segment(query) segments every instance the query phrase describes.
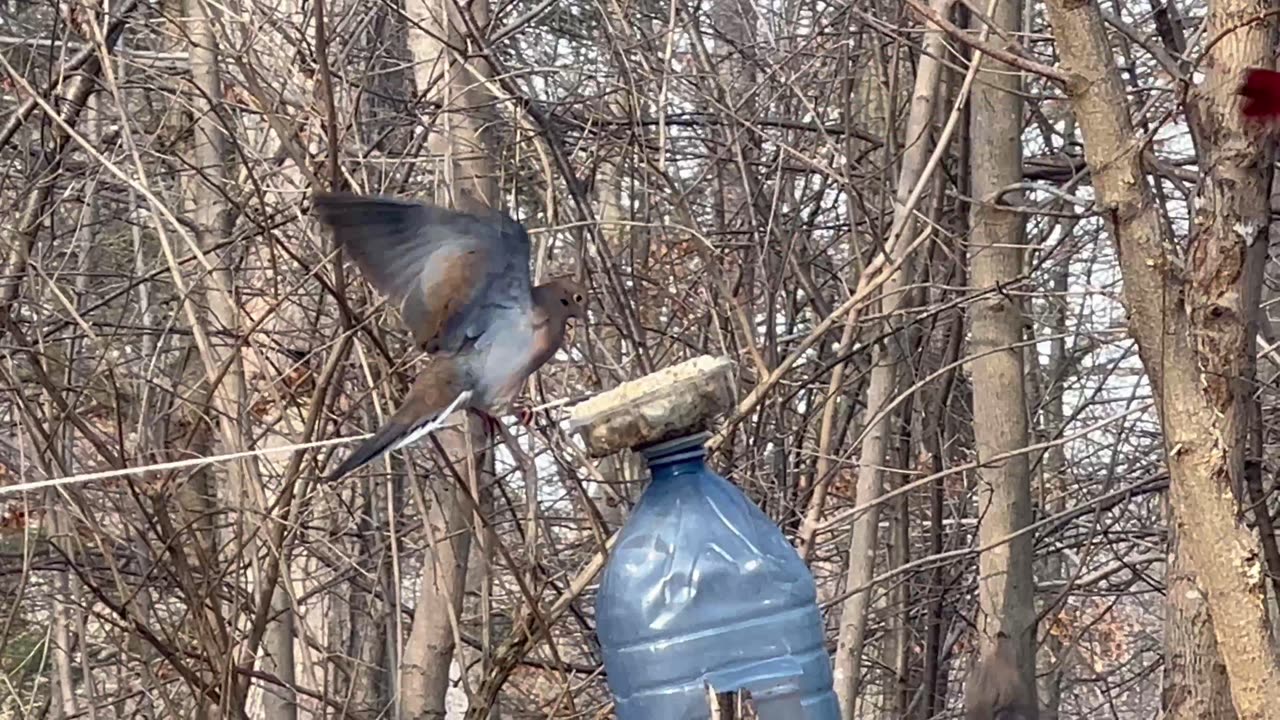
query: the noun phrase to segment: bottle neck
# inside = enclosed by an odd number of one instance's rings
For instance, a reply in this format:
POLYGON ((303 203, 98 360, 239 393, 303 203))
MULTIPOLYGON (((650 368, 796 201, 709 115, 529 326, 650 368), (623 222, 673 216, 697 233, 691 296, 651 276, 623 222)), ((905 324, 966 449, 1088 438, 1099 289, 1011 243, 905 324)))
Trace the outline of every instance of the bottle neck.
POLYGON ((652 478, 656 480, 668 478, 683 474, 701 472, 705 467, 706 450, 705 443, 710 436, 710 432, 699 432, 655 444, 638 450, 648 464, 652 478))

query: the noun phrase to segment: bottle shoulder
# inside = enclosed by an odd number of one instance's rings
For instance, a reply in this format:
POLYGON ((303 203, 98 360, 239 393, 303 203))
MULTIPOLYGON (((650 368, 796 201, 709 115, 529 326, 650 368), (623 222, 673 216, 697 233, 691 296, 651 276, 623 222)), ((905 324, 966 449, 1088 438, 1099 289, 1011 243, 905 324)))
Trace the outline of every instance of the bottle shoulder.
POLYGON ((611 554, 602 579, 596 606, 602 633, 608 634, 613 626, 628 626, 627 635, 685 634, 711 627, 747 623, 798 608, 813 608, 817 597, 812 575, 776 525, 735 486, 711 472, 656 478, 634 509, 611 554))

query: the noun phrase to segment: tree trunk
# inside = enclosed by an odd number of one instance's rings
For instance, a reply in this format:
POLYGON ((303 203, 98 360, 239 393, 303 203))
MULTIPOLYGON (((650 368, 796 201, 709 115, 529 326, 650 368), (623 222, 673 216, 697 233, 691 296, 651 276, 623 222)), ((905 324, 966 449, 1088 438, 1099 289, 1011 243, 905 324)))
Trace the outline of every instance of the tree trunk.
MULTIPOLYGON (((913 629, 910 624, 913 617, 911 583, 899 581, 889 591, 888 627, 883 651, 884 665, 889 669, 882 720, 899 720, 905 717, 913 690, 911 668, 913 629)), ((897 572, 907 566, 911 559, 910 494, 904 493, 894 498, 890 504, 889 537, 889 568, 897 572)), ((896 449, 896 466, 904 469, 911 468, 912 433, 911 428, 915 396, 909 396, 903 404, 896 449)), ((918 332, 912 343, 912 357, 918 357, 918 332)), ((905 473, 898 475, 904 484, 910 476, 905 473)))
MULTIPOLYGON (((415 63, 415 79, 418 91, 428 103, 438 104, 441 110, 428 145, 435 155, 444 160, 441 181, 435 186, 447 194, 445 199, 462 209, 498 206, 500 199, 494 166, 493 145, 487 137, 496 117, 493 107, 494 99, 483 81, 491 78, 493 73, 488 63, 473 54, 470 60, 460 59, 452 48, 466 48, 469 44, 466 21, 458 15, 462 6, 443 0, 406 0, 406 14, 410 20, 408 44, 415 63)), ((484 28, 489 24, 487 0, 477 0, 467 4, 475 27, 484 28)))
MULTIPOLYGON (((474 28, 488 26, 488 3, 481 0, 464 7, 444 1, 408 0, 405 11, 411 21, 408 42, 415 64, 415 81, 420 94, 443 109, 428 145, 443 161, 442 181, 437 187, 450 195, 445 200, 462 209, 499 205, 500 198, 492 157, 493 144, 487 140, 485 128, 492 125, 492 100, 483 80, 493 77, 489 65, 475 55, 464 61, 450 48, 466 48, 469 44, 468 22, 458 12, 470 10, 474 28)), ((424 562, 413 622, 400 665, 402 718, 444 718, 450 670, 455 651, 455 625, 462 613, 472 531, 467 529, 472 510, 457 493, 462 492, 447 471, 440 482, 433 482, 427 520, 431 545, 424 562)), ((455 469, 474 488, 479 488, 480 452, 485 442, 479 423, 466 419, 463 429, 449 428, 436 433, 455 469)), ((467 418, 465 413, 456 413, 455 419, 467 418)))
MULTIPOLYGON (((998 542, 1031 523, 1030 474, 1027 454, 1011 454, 1027 446, 1027 423, 1022 342, 1025 319, 1021 305, 1008 293, 994 292, 969 306, 972 379, 975 449, 980 466, 978 486, 979 544, 986 549, 979 557, 979 649, 989 651, 999 630, 1012 637, 1023 686, 1021 696, 1035 700, 1035 621, 1032 536, 1025 533, 1007 542, 998 542), (986 463, 987 458, 1004 455, 1005 459, 986 463)), ((974 86, 970 111, 970 143, 981 151, 971 153, 970 175, 974 200, 970 215, 971 234, 969 245, 970 285, 977 293, 1017 282, 1023 271, 1023 215, 1015 210, 1022 204, 1022 192, 1004 192, 1004 188, 1021 181, 1023 103, 1021 73, 988 57, 986 65, 992 71, 974 86)), ((991 15, 997 26, 1015 32, 1021 27, 1022 1, 999 0, 991 15)))
MULTIPOLYGON (((1042 470, 1038 502, 1047 516, 1054 516, 1066 510, 1068 465, 1064 443, 1058 441, 1064 433, 1066 418, 1064 402, 1064 388, 1069 379, 1070 365, 1067 354, 1068 313, 1067 306, 1069 285, 1070 257, 1065 257, 1052 271, 1052 309, 1047 330, 1050 337, 1048 366, 1043 370, 1044 406, 1041 442, 1051 443, 1041 462, 1042 470)), ((1058 717, 1062 692, 1062 684, 1069 648, 1058 633, 1046 632, 1041 654, 1048 669, 1038 684, 1039 703, 1049 718, 1058 717)), ((1067 579, 1061 553, 1052 553, 1043 561, 1042 581, 1053 582, 1067 579)), ((1077 223, 1073 220, 1062 224, 1063 236, 1070 236, 1077 223)), ((1053 617, 1060 608, 1050 610, 1050 626, 1053 617)))
MULTIPOLYGON (((418 596, 409 637, 405 644, 400 667, 401 717, 407 720, 438 720, 446 716, 446 700, 455 648, 455 623, 460 622, 472 535, 467 529, 470 508, 458 498, 459 489, 451 473, 441 473, 442 482, 432 483, 426 514, 430 548, 424 559, 418 596)), ((466 460, 467 435, 451 427, 441 439, 458 473, 466 482, 479 472, 478 462, 466 460)), ((483 448, 483 435, 476 433, 470 436, 477 449, 483 448)), ((467 426, 478 424, 464 415, 467 426)))
MULTIPOLYGON (((49 637, 51 662, 50 667, 50 683, 51 717, 56 720, 75 717, 79 711, 75 683, 72 676, 73 657, 68 615, 72 611, 69 604, 72 579, 70 571, 60 571, 55 577, 55 590, 53 594, 52 627, 49 637)), ((71 524, 62 509, 51 502, 49 512, 55 542, 65 544, 64 551, 73 558, 75 553, 71 524)), ((55 493, 50 492, 51 500, 57 497, 55 493)))
MULTIPOLYGON (((927 140, 941 68, 937 53, 920 56, 906 129, 907 146, 896 188, 894 230, 889 239, 898 247, 885 248, 891 256, 908 245, 913 237, 910 213, 906 205, 915 186, 921 181, 933 144, 927 140)), ((890 337, 876 347, 867 393, 866 416, 872 424, 866 430, 860 450, 856 497, 859 506, 874 503, 881 494, 882 482, 881 469, 885 460, 892 413, 881 413, 895 397, 899 382, 899 366, 902 361, 898 338, 890 337)), ((870 595, 866 590, 851 594, 842 604, 838 640, 834 663, 834 686, 843 718, 853 718, 858 693, 870 595)), ((873 504, 854 521, 850 537, 848 568, 844 586, 849 590, 863 587, 872 579, 878 542, 879 504, 873 504)), ((902 303, 902 290, 912 273, 909 259, 882 286, 882 313, 889 318, 902 303)), ((818 477, 801 532, 801 551, 808 551, 820 520, 822 498, 818 489, 826 478, 818 477)), ((932 6, 944 14, 950 5, 949 0, 934 0, 932 6)), ((926 37, 940 44, 935 32, 926 37)))
POLYGON ((1080 126, 1099 204, 1107 211, 1119 254, 1130 328, 1154 391, 1165 437, 1171 480, 1171 496, 1180 544, 1206 593, 1215 636, 1229 675, 1233 703, 1241 719, 1280 717, 1280 674, 1269 645, 1258 540, 1238 521, 1233 489, 1240 486, 1245 431, 1241 383, 1245 352, 1256 309, 1248 303, 1249 287, 1255 287, 1246 255, 1266 249, 1272 143, 1248 135, 1238 115, 1233 93, 1243 66, 1272 64, 1273 19, 1256 0, 1223 0, 1210 4, 1206 36, 1215 39, 1206 53, 1204 81, 1191 100, 1198 114, 1202 173, 1189 261, 1184 261, 1161 221, 1151 187, 1142 169, 1131 117, 1098 8, 1095 4, 1046 0, 1058 50, 1071 80, 1067 89, 1080 126), (1237 17, 1265 18, 1240 28, 1237 17))
MULTIPOLYGON (((197 90, 189 96, 194 110, 192 156, 199 173, 185 179, 200 249, 208 254, 212 269, 204 279, 204 295, 208 308, 203 329, 193 328, 208 383, 214 383, 211 396, 224 453, 245 451, 246 387, 243 358, 236 346, 240 325, 240 307, 232 271, 234 248, 218 257, 213 250, 231 234, 231 209, 227 200, 226 164, 227 160, 226 132, 220 112, 223 102, 217 9, 203 0, 183 1, 192 80, 197 90)), ((274 718, 296 718, 296 699, 287 687, 295 682, 293 655, 293 615, 286 610, 265 631, 265 652, 261 654, 263 669, 279 678, 285 685, 264 686, 264 711, 274 718)), ((256 459, 248 458, 227 464, 230 484, 219 488, 223 507, 247 507, 265 512, 266 504, 256 459)), ((235 537, 246 542, 248 557, 261 557, 262 543, 256 533, 248 532, 243 512, 236 515, 235 537)), ((248 684, 245 678, 235 678, 224 686, 241 688, 237 694, 224 699, 229 706, 245 704, 248 684)), ((275 587, 270 595, 273 609, 288 607, 280 587, 275 587)), ((262 582, 263 573, 256 570, 254 584, 262 582)), ((229 635, 234 628, 221 629, 229 635)))
MULTIPOLYGON (((929 507, 928 556, 937 556, 943 553, 946 515, 942 474, 946 467, 947 429, 952 396, 958 370, 954 363, 959 355, 963 331, 961 315, 957 312, 938 327, 943 331, 931 333, 925 340, 925 353, 938 359, 926 363, 925 368, 950 366, 934 388, 926 388, 921 399, 917 400, 916 424, 919 428, 913 433, 920 444, 918 474, 937 476, 928 489, 929 507)), ((945 623, 944 602, 946 576, 943 564, 935 563, 923 577, 929 598, 925 606, 922 687, 924 696, 914 717, 920 720, 932 718, 945 708, 947 679, 942 661, 945 651, 943 640, 945 623)), ((958 267, 953 274, 963 276, 963 267, 958 267)), ((953 280, 950 285, 963 284, 953 280)))
POLYGON ((385 510, 379 510, 372 491, 374 484, 366 483, 353 489, 360 500, 356 505, 360 510, 356 536, 343 547, 363 577, 377 578, 367 584, 350 582, 346 585, 348 595, 346 599, 330 599, 327 603, 325 624, 329 646, 343 649, 328 672, 328 691, 334 697, 349 699, 351 708, 380 710, 389 706, 392 684, 385 654, 384 625, 392 621, 385 602, 376 589, 389 589, 394 583, 384 581, 390 562, 377 562, 374 556, 375 535, 370 518, 386 516, 385 510))
POLYGON ((1226 669, 1219 656, 1208 605, 1204 593, 1199 587, 1187 553, 1181 551, 1176 527, 1170 527, 1165 624, 1165 666, 1162 708, 1168 720, 1231 720, 1237 716, 1232 705, 1226 669))

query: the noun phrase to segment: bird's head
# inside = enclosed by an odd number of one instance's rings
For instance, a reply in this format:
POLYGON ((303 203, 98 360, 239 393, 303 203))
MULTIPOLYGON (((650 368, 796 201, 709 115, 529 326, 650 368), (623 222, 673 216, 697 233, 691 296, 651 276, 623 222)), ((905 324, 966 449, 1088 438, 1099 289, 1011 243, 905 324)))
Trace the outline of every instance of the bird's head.
POLYGON ((551 280, 535 288, 535 298, 538 304, 554 316, 565 318, 584 318, 586 314, 586 306, 587 300, 585 289, 576 281, 568 277, 560 277, 551 280))

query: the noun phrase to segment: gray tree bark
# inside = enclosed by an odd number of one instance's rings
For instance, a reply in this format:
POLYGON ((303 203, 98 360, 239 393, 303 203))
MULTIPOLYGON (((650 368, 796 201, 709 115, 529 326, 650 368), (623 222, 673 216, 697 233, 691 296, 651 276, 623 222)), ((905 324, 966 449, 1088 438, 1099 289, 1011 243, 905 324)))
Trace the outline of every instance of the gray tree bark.
POLYGON ((1251 136, 1238 115, 1234 92, 1244 66, 1273 64, 1274 20, 1260 0, 1221 0, 1210 4, 1205 37, 1216 38, 1206 52, 1204 81, 1193 91, 1202 173, 1190 258, 1185 258, 1168 237, 1143 167, 1126 99, 1099 10, 1095 4, 1045 0, 1049 18, 1070 83, 1067 88, 1081 130, 1099 204, 1107 211, 1119 254, 1130 327, 1155 394, 1164 433, 1171 479, 1171 497, 1180 544, 1206 593, 1215 637, 1227 669, 1233 703, 1240 718, 1280 718, 1280 672, 1269 642, 1258 539, 1237 520, 1235 490, 1240 487, 1246 423, 1241 382, 1246 382, 1248 336, 1255 331, 1256 303, 1250 295, 1258 265, 1249 266, 1248 255, 1265 251, 1273 143, 1251 136), (1239 17, 1265 18, 1240 27, 1239 17))
MULTIPOLYGON (((1001 543, 1031 522, 1030 472, 1027 454, 1008 455, 1028 446, 1028 429, 1022 342, 1026 320, 1020 303, 1007 293, 993 292, 969 307, 971 366, 973 390, 975 450, 981 466, 978 481, 979 544, 986 549, 979 555, 979 649, 988 652, 998 631, 1003 630, 1012 638, 1024 693, 1035 704, 1035 620, 1032 537, 1027 533, 1001 543), (1002 460, 987 462, 994 456, 1006 456, 1002 460)), ((1016 283, 1023 272, 1024 216, 1015 209, 1021 204, 1021 192, 1004 192, 1005 188, 1021 181, 1023 101, 1021 73, 988 57, 983 69, 990 70, 973 88, 969 130, 972 147, 970 174, 974 201, 971 206, 969 251, 970 285, 979 292, 1016 283)), ((1015 33, 1022 25, 1022 1, 999 0, 990 15, 996 26, 1015 33)))
MULTIPOLYGON (((231 233, 232 217, 226 189, 227 137, 220 112, 223 102, 218 7, 203 0, 183 0, 192 80, 198 91, 190 95, 194 118, 192 157, 200 173, 188 179, 187 189, 199 247, 208 254, 231 233)), ((211 396, 224 453, 245 451, 246 383, 242 356, 232 339, 239 336, 241 310, 232 269, 235 248, 208 258, 213 268, 204 279, 204 294, 208 309, 206 323, 218 334, 196 333, 207 381, 216 383, 211 396)), ((289 720, 297 716, 296 698, 287 686, 295 683, 293 617, 285 594, 279 586, 271 589, 271 606, 278 619, 266 628, 262 667, 286 684, 263 686, 263 709, 270 717, 289 720)), ((265 512, 266 503, 256 458, 247 458, 228 465, 230 484, 220 489, 224 507, 249 507, 265 512)), ((258 534, 249 532, 243 512, 236 517, 236 536, 246 542, 249 555, 269 562, 258 534)), ((260 566, 256 572, 255 585, 264 581, 260 566)), ((246 697, 227 698, 228 702, 245 703, 246 697)), ((242 679, 236 678, 233 686, 245 687, 242 679)))
MULTIPOLYGON (((909 245, 914 235, 909 204, 914 188, 922 181, 933 145, 928 134, 941 68, 937 53, 923 53, 920 58, 907 122, 905 151, 896 189, 894 227, 889 241, 896 243, 884 251, 894 257, 909 245)), ((902 356, 898 337, 889 337, 875 349, 865 411, 871 423, 865 431, 859 458, 856 498, 859 505, 874 503, 881 494, 883 480, 881 471, 886 457, 892 413, 885 412, 898 390, 902 356)), ((834 685, 843 717, 847 719, 854 716, 861 678, 862 660, 871 593, 863 591, 849 596, 842 604, 838 640, 834 663, 834 685)), ((848 569, 844 586, 849 589, 862 588, 872 579, 878 543, 879 505, 873 505, 854 521, 850 537, 848 569)), ((880 313, 892 318, 903 301, 902 291, 912 274, 912 263, 908 260, 882 285, 880 313)), ((818 508, 812 504, 801 530, 802 538, 811 537, 819 521, 818 508)), ((926 34, 926 43, 941 44, 940 33, 926 34)), ((950 6, 949 0, 935 0, 931 5, 944 11, 950 6)))
POLYGON ((1196 581, 1195 571, 1186 552, 1180 548, 1181 542, 1175 523, 1171 522, 1166 587, 1166 606, 1164 627, 1165 665, 1162 707, 1168 720, 1233 720, 1236 716, 1232 703, 1228 675, 1218 650, 1206 596, 1196 581))

